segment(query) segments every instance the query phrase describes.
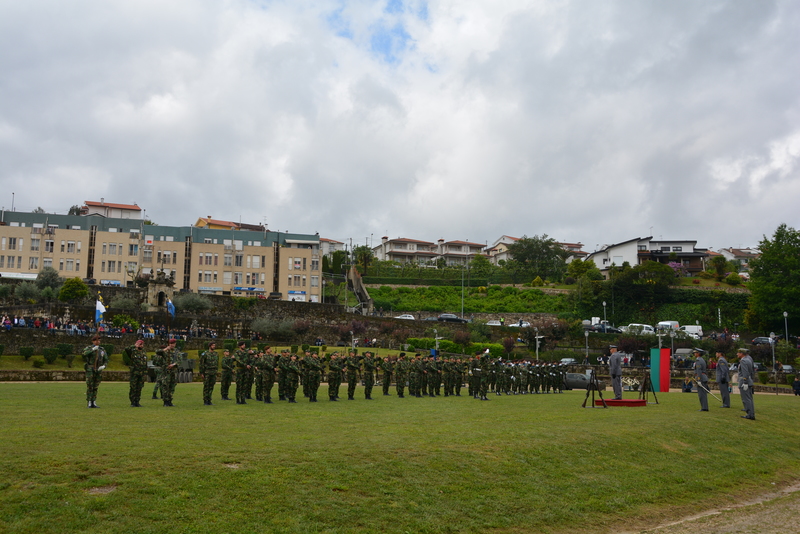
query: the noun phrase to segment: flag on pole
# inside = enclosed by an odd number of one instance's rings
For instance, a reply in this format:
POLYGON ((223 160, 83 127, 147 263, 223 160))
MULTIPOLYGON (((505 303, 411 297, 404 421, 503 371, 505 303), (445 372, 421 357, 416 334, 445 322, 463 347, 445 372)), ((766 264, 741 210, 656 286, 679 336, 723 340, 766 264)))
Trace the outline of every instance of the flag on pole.
POLYGON ((96 302, 96 309, 95 322, 97 323, 101 322, 103 318, 103 314, 105 313, 106 309, 104 305, 100 299, 98 298, 96 302))
POLYGON ((168 311, 173 318, 175 317, 175 307, 171 300, 172 299, 168 299, 167 306, 168 311))

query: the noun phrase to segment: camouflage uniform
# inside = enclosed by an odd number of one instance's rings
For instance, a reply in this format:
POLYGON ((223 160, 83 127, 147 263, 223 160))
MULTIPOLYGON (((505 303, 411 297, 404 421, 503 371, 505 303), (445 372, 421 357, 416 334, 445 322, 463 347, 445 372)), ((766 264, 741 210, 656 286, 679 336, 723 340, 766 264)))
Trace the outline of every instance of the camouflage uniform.
POLYGON ((484 353, 480 358, 479 368, 481 369, 480 377, 481 377, 479 393, 481 400, 488 400, 488 393, 492 376, 491 370, 492 368, 492 364, 491 359, 488 353, 484 353))
POLYGON ((264 372, 263 365, 263 353, 259 351, 253 355, 253 363, 252 363, 254 379, 256 401, 263 401, 264 372))
POLYGON ((317 402, 317 396, 321 381, 323 365, 317 354, 311 354, 305 363, 307 377, 308 397, 310 402, 317 402))
POLYGON ((129 359, 129 366, 130 370, 129 383, 129 399, 132 407, 140 407, 141 394, 147 372, 147 355, 145 349, 137 347, 135 344, 125 349, 129 359))
POLYGON ((363 360, 363 371, 365 399, 372 401, 371 394, 374 384, 375 371, 377 363, 372 353, 367 353, 367 356, 363 360))
POLYGON ((338 353, 334 353, 328 363, 328 374, 327 378, 328 384, 328 392, 330 401, 336 401, 339 396, 339 390, 342 380, 342 371, 344 364, 343 360, 339 357, 338 353))
POLYGON ((234 357, 236 369, 236 373, 235 377, 236 381, 236 404, 246 404, 247 394, 247 379, 248 370, 252 369, 250 351, 244 348, 241 348, 235 352, 234 357))
POLYGON ((275 382, 276 377, 275 366, 276 368, 275 357, 270 348, 267 350, 262 359, 263 373, 263 401, 266 403, 272 403, 271 396, 271 392, 275 382))
POLYGON ((229 391, 230 385, 233 379, 235 365, 233 356, 226 350, 222 359, 221 390, 221 396, 222 400, 229 400, 229 391))
POLYGON ((415 359, 410 362, 409 375, 409 393, 413 396, 418 397, 422 396, 421 391, 422 393, 425 363, 419 354, 416 354, 415 359))
POLYGON ((296 393, 299 385, 300 371, 300 364, 297 360, 297 356, 293 354, 285 364, 285 367, 287 375, 287 390, 286 392, 289 403, 296 403, 296 393))
POLYGON ((93 344, 86 347, 83 352, 86 386, 86 395, 87 403, 89 408, 97 408, 96 399, 99 385, 102 379, 102 371, 108 362, 108 356, 102 346, 93 344))
POLYGON ((173 406, 172 402, 175 388, 177 381, 177 367, 179 359, 177 349, 172 343, 168 347, 157 350, 154 359, 154 364, 160 368, 161 376, 161 396, 164 406, 173 406))
POLYGON ((404 353, 401 353, 395 365, 395 377, 396 391, 399 398, 404 398, 404 393, 408 374, 409 364, 408 360, 406 358, 404 353))
POLYGON ((390 361, 388 357, 385 357, 383 361, 380 363, 380 367, 383 372, 381 382, 382 380, 382 390, 384 396, 388 396, 393 373, 394 369, 394 364, 390 361))
POLYGON ((354 400, 354 395, 357 383, 358 373, 360 369, 360 358, 353 353, 345 359, 346 376, 348 385, 348 400, 354 400))
POLYGON ((210 347, 215 345, 211 344, 208 350, 201 354, 199 360, 199 372, 203 377, 203 397, 204 405, 212 405, 212 395, 214 387, 216 383, 217 374, 219 363, 219 358, 215 350, 210 347))

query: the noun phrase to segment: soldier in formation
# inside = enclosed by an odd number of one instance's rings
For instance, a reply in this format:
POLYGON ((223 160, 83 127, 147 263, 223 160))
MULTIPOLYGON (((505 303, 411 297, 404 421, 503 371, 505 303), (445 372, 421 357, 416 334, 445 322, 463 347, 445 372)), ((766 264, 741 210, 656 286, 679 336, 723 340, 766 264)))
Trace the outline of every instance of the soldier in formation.
POLYGON ((393 375, 394 369, 394 364, 387 355, 380 364, 380 369, 382 372, 382 377, 381 379, 383 395, 388 396, 390 395, 389 390, 391 383, 393 375))
POLYGON ((214 387, 216 383, 219 364, 219 358, 216 352, 216 343, 213 341, 208 344, 208 349, 201 354, 199 358, 199 370, 200 376, 203 380, 203 404, 208 406, 212 405, 212 395, 214 387))
POLYGON ((224 350, 221 365, 222 370, 221 379, 221 388, 220 388, 222 400, 229 400, 229 389, 234 377, 235 365, 235 361, 229 350, 224 350))
POLYGON ((91 340, 92 344, 86 347, 83 352, 85 374, 87 407, 90 408, 98 408, 96 401, 98 389, 100 383, 102 379, 102 372, 108 363, 108 355, 101 345, 99 335, 94 335, 91 340))
POLYGON ((153 360, 155 365, 159 368, 161 376, 161 398, 165 407, 171 407, 175 405, 172 402, 177 380, 177 370, 179 359, 179 352, 176 347, 177 341, 174 339, 170 339, 167 346, 157 350, 153 360))
POLYGON ((129 399, 132 407, 140 407, 141 394, 144 384, 147 371, 147 354, 143 347, 144 343, 144 339, 139 339, 130 347, 124 349, 128 357, 130 370, 129 383, 129 399))
POLYGON ((252 363, 250 351, 246 349, 246 342, 241 342, 238 349, 234 354, 234 358, 236 370, 235 380, 236 382, 236 404, 246 404, 248 392, 248 374, 252 368, 252 363))
POLYGON ((328 393, 330 401, 337 401, 339 397, 339 391, 342 381, 342 374, 344 367, 344 362, 340 357, 339 352, 334 352, 331 356, 330 360, 328 363, 328 374, 327 378, 328 382, 328 393))

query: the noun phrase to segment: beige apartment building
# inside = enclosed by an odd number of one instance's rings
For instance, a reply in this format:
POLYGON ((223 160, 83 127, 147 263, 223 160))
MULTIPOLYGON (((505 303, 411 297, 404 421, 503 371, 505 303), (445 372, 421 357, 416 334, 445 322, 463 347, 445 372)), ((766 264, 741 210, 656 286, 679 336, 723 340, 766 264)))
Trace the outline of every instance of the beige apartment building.
POLYGON ((174 278, 176 288, 191 292, 243 296, 259 296, 306 302, 321 302, 321 265, 318 235, 296 234, 246 230, 156 226, 145 224, 143 220, 131 218, 109 218, 99 215, 78 216, 13 212, 3 211, 0 215, 0 277, 34 280, 42 267, 54 267, 64 278, 79 277, 101 285, 132 286, 137 275, 161 271, 174 278))

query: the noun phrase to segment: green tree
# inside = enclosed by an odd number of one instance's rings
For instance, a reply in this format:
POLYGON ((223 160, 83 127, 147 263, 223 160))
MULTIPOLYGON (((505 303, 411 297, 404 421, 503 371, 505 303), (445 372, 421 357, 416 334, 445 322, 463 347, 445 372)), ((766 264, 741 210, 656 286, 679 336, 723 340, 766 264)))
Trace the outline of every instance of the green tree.
POLYGON ((497 269, 489 260, 485 255, 475 255, 470 262, 469 267, 473 277, 480 278, 489 278, 497 269))
POLYGON ((585 261, 579 258, 576 258, 567 265, 567 274, 577 280, 586 277, 590 280, 602 280, 603 276, 600 270, 596 266, 593 260, 587 260, 585 261))
POLYGON ((81 213, 81 206, 79 205, 74 205, 68 210, 68 215, 80 215, 81 213))
POLYGON ((771 240, 766 237, 760 242, 761 257, 750 261, 750 272, 751 280, 748 286, 752 293, 746 318, 749 326, 755 330, 767 330, 782 331, 784 327, 783 312, 787 312, 790 321, 800 321, 800 232, 782 223, 776 230, 771 240))
POLYGON ((89 295, 89 287, 78 277, 67 279, 61 287, 58 295, 58 299, 63 302, 75 302, 87 298, 89 295))
POLYGON ((39 271, 36 280, 36 284, 39 289, 42 290, 48 287, 54 290, 58 290, 63 283, 63 278, 59 275, 58 271, 51 267, 45 267, 39 271))
POLYGON ((713 271, 715 278, 719 281, 721 281, 725 275, 727 266, 727 261, 724 256, 714 256, 709 262, 712 271, 713 271))
POLYGON ((357 265, 361 267, 362 274, 366 275, 373 258, 373 254, 371 248, 366 245, 362 245, 355 247, 353 251, 355 260, 357 265))
POLYGON ((16 299, 20 302, 26 304, 32 304, 39 300, 40 296, 40 291, 34 282, 23 282, 18 284, 14 292, 16 299))
POLYGON ((40 291, 40 296, 41 300, 48 303, 56 299, 58 294, 57 291, 50 287, 46 287, 40 291))
POLYGON ((45 213, 45 210, 40 206, 38 207, 31 212, 33 213, 41 214, 45 213))
POLYGON ((178 310, 186 311, 196 313, 204 311, 213 308, 213 304, 207 296, 194 293, 183 293, 175 296, 173 303, 178 310))
POLYGON ((508 247, 508 251, 511 257, 522 266, 526 273, 526 278, 532 279, 539 275, 542 279, 553 280, 560 280, 567 270, 566 259, 570 254, 544 233, 541 237, 535 235, 531 238, 524 236, 508 247))
MULTIPOLYGON (((330 258, 327 263, 328 263, 328 270, 324 270, 325 273, 332 274, 340 275, 344 274, 342 268, 342 266, 346 263, 347 259, 347 252, 343 250, 337 250, 332 253, 330 258)), ((323 260, 323 268, 325 264, 323 260)))

